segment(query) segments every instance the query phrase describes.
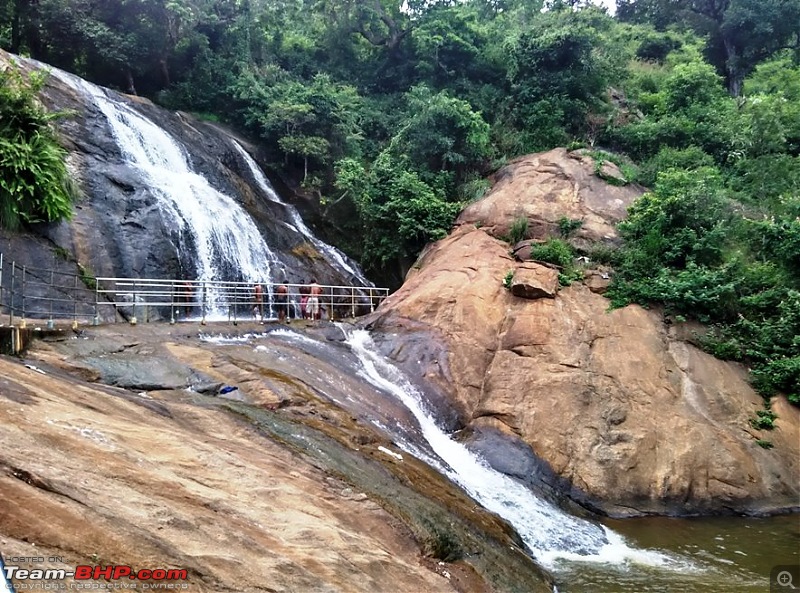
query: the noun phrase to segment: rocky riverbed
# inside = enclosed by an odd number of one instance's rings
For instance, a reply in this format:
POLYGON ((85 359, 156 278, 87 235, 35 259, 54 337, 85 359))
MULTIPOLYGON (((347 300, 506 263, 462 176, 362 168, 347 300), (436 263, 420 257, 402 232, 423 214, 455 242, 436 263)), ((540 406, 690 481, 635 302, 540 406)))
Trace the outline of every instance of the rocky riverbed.
POLYGON ((402 409, 357 378, 335 327, 305 327, 298 333, 316 342, 265 334, 265 325, 205 325, 105 325, 34 342, 22 358, 0 357, 0 549, 7 558, 44 558, 44 563, 23 563, 27 568, 70 567, 80 564, 126 564, 136 568, 186 568, 191 591, 319 591, 410 592, 550 591, 549 578, 523 553, 519 539, 503 521, 481 509, 458 489, 427 466, 399 452, 373 419, 404 422, 402 409))

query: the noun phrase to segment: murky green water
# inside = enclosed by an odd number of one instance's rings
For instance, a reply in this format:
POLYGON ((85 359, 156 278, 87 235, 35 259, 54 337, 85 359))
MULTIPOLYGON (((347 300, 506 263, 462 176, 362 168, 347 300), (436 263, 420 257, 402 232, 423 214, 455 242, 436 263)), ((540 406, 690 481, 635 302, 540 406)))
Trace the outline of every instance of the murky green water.
MULTIPOLYGON (((770 573, 777 565, 792 565, 796 567, 800 564, 800 515, 795 514, 761 519, 728 517, 693 519, 650 518, 603 521, 607 526, 621 534, 634 546, 663 552, 673 560, 668 568, 629 563, 623 566, 573 563, 560 565, 556 573, 559 593, 644 593, 648 592, 671 593, 764 593, 770 591, 770 573)), ((792 588, 773 585, 773 591, 784 590, 789 593, 792 588)), ((791 584, 800 592, 800 581, 791 584)))

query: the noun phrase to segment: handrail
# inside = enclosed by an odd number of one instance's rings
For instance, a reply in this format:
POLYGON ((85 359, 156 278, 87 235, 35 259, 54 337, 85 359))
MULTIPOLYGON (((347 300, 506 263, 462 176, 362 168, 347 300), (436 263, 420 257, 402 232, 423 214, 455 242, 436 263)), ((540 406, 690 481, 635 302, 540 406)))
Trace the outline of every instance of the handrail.
MULTIPOLYGON (((45 268, 25 266, 6 261, 0 252, 0 312, 8 313, 8 325, 14 325, 15 315, 23 328, 27 320, 45 320, 51 328, 57 319, 71 319, 74 327, 81 323, 99 324, 102 320, 117 321, 120 317, 135 325, 141 316, 145 322, 167 319, 171 322, 200 319, 203 324, 208 318, 225 319, 235 322, 248 317, 264 320, 276 318, 276 287, 283 285, 287 287, 287 303, 295 316, 302 316, 303 298, 302 289, 308 284, 217 280, 113 277, 97 277, 45 268), (258 295, 256 285, 262 287, 258 295)), ((353 316, 372 311, 389 295, 389 288, 351 285, 317 285, 320 308, 327 318, 353 316)))

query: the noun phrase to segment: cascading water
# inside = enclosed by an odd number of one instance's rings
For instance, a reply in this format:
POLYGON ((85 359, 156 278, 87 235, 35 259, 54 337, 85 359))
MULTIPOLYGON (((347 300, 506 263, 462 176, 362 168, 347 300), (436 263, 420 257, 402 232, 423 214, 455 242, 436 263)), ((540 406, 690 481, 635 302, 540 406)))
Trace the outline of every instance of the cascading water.
MULTIPOLYGON (((344 328, 348 335, 346 342, 362 363, 362 377, 379 389, 401 400, 417 419, 424 437, 439 459, 425 455, 425 460, 458 484, 485 507, 507 520, 518 532, 535 558, 544 565, 552 568, 561 560, 599 562, 616 564, 639 563, 646 565, 687 569, 688 564, 659 552, 630 548, 620 535, 600 525, 568 515, 557 507, 539 498, 527 487, 490 467, 461 444, 454 441, 440 429, 426 408, 423 397, 395 366, 378 353, 368 332, 364 330, 351 331, 344 328)), ((409 443, 396 443, 412 454, 419 455, 421 450, 409 443)))
POLYGON ((365 286, 375 286, 363 274, 357 265, 339 250, 315 237, 311 231, 304 222, 298 211, 294 206, 283 201, 278 195, 256 162, 239 143, 232 139, 233 145, 243 158, 258 185, 269 200, 282 205, 286 210, 294 229, 305 237, 325 258, 333 267, 337 269, 346 277, 350 277, 365 286))
MULTIPOLYGON (((181 249, 193 249, 198 281, 241 280, 248 282, 272 283, 273 267, 282 265, 268 246, 251 218, 235 200, 212 187, 207 179, 193 171, 185 152, 178 142, 165 131, 131 108, 108 97, 103 89, 68 73, 53 69, 53 73, 67 84, 90 97, 107 119, 115 139, 129 165, 139 170, 153 193, 159 199, 159 206, 176 234, 181 249), (186 234, 191 235, 192 241, 184 240, 186 234)), ((224 304, 211 292, 208 297, 211 308, 218 315, 224 312, 224 304)))

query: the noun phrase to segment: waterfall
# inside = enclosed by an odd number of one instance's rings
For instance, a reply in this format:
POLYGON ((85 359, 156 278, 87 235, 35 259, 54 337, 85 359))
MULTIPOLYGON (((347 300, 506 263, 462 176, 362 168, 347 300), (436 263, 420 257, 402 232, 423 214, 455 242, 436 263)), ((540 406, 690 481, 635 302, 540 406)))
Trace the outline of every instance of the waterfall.
POLYGON ((331 265, 346 277, 359 282, 364 286, 375 286, 363 274, 358 265, 339 250, 315 237, 311 231, 304 222, 298 211, 294 206, 283 201, 278 195, 258 165, 245 149, 236 140, 231 139, 233 145, 243 158, 259 187, 269 200, 282 205, 286 211, 294 229, 308 240, 325 258, 331 265))
MULTIPOLYGON (((401 371, 379 354, 368 332, 364 330, 350 330, 342 326, 347 334, 347 343, 359 359, 362 366, 361 376, 381 391, 399 399, 413 414, 419 423, 423 436, 439 459, 426 455, 424 460, 435 467, 486 508, 507 520, 517 531, 535 558, 546 567, 553 568, 561 561, 599 562, 613 564, 635 563, 666 568, 687 569, 686 563, 656 551, 630 548, 620 535, 601 525, 569 515, 554 505, 540 498, 521 483, 495 470, 461 444, 453 440, 440 429, 426 407, 422 394, 406 379, 401 371)), ((420 455, 419 448, 401 441, 397 445, 412 454, 420 455)))
MULTIPOLYGON (((276 255, 272 252, 250 216, 233 198, 213 188, 206 178, 193 171, 185 150, 176 139, 151 121, 130 107, 109 97, 103 89, 73 75, 54 69, 53 73, 65 83, 89 96, 107 119, 113 135, 127 163, 141 173, 149 189, 158 199, 158 203, 166 221, 178 237, 180 249, 193 249, 198 279, 205 281, 239 279, 249 282, 272 283, 273 267, 281 265, 276 255), (190 235, 193 240, 186 240, 185 235, 190 235)), ((217 314, 221 313, 223 303, 214 303, 213 293, 209 298, 217 314)))

